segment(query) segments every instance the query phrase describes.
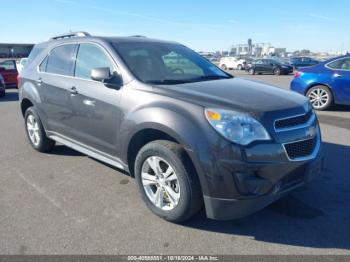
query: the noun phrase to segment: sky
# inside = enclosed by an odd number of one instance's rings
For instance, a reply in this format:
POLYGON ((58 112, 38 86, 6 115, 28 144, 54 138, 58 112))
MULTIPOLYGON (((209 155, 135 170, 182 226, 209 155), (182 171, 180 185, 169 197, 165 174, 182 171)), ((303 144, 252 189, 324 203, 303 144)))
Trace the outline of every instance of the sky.
POLYGON ((88 0, 16 0, 1 2, 1 12, 0 43, 36 43, 44 41, 55 35, 71 31, 86 31, 94 35, 113 36, 119 36, 142 35, 153 38, 177 41, 197 51, 205 51, 228 50, 234 44, 246 43, 248 38, 252 39, 254 43, 270 43, 276 47, 286 47, 288 51, 307 49, 314 51, 350 51, 350 21, 349 16, 350 0, 294 0, 290 1, 276 0, 191 0, 88 0))

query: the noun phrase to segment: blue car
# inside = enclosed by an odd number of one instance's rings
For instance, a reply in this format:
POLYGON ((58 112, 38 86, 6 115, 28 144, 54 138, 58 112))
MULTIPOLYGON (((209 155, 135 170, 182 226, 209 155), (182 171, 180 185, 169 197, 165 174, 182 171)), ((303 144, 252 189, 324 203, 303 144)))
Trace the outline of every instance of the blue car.
POLYGON ((328 60, 312 67, 300 68, 296 74, 294 79, 291 83, 291 90, 295 91, 308 97, 315 110, 326 110, 330 108, 335 104, 350 105, 350 54, 328 60))

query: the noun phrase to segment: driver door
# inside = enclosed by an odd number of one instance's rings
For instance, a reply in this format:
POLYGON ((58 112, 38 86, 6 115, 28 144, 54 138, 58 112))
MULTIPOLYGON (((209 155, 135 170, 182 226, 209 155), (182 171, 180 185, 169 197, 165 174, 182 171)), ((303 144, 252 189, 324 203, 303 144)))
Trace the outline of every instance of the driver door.
POLYGON ((121 91, 115 88, 110 88, 101 82, 95 81, 91 79, 91 70, 97 68, 110 68, 111 73, 117 71, 116 65, 109 53, 101 45, 90 43, 81 43, 78 48, 74 73, 74 77, 72 82, 70 99, 73 110, 74 120, 74 135, 73 139, 81 143, 86 146, 90 147, 111 155, 116 155, 117 147, 116 141, 119 130, 121 115, 120 103, 121 91))

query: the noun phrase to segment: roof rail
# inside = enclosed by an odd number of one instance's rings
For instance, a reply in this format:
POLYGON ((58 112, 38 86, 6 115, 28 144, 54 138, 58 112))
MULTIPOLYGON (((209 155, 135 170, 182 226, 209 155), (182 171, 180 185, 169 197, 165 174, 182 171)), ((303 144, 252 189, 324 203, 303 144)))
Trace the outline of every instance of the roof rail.
POLYGON ((50 40, 57 40, 66 38, 79 37, 85 37, 92 36, 88 33, 83 31, 79 31, 77 32, 72 32, 65 34, 59 35, 51 38, 50 40))
POLYGON ((133 37, 146 38, 146 36, 140 35, 132 35, 128 37, 133 37))

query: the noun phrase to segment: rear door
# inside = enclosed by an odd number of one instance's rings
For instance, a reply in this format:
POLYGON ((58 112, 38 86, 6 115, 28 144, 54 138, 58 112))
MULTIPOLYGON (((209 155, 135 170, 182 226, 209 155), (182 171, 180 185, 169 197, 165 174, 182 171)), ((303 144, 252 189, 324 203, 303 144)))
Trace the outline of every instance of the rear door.
POLYGON ((73 138, 81 143, 110 155, 115 155, 117 148, 116 142, 121 116, 120 102, 121 94, 121 90, 107 87, 101 82, 95 81, 91 79, 91 70, 97 68, 110 68, 110 73, 117 72, 117 67, 111 56, 104 47, 96 43, 80 43, 77 53, 74 76, 74 80, 70 85, 76 89, 76 94, 72 94, 70 98, 73 107, 74 123, 73 138))
POLYGON ((73 74, 74 62, 74 56, 77 46, 76 44, 64 44, 52 49, 49 54, 41 63, 39 67, 38 79, 34 79, 41 96, 40 110, 47 126, 47 131, 51 131, 67 137, 72 137, 72 124, 74 121, 75 116, 73 113, 70 99, 71 93, 71 82, 73 74))

